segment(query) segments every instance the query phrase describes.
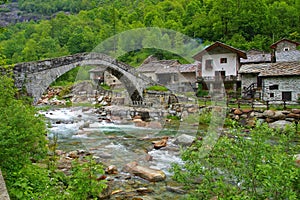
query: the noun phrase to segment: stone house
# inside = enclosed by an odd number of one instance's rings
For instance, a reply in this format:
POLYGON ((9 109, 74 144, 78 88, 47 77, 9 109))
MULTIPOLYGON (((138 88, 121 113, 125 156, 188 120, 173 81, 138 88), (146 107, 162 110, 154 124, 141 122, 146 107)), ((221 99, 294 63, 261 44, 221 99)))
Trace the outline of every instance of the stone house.
POLYGON ((155 81, 167 87, 171 90, 175 92, 187 92, 194 91, 196 86, 196 82, 197 78, 196 79, 199 64, 195 63, 191 64, 182 64, 176 60, 159 60, 151 56, 145 60, 141 66, 137 68, 137 71, 141 73, 155 81))
POLYGON ((267 66, 263 71, 261 71, 259 75, 262 79, 262 100, 267 101, 297 101, 300 97, 300 62, 283 62, 279 63, 272 63, 267 66))
POLYGON ((297 80, 300 78, 297 73, 295 75, 294 72, 300 66, 296 64, 300 62, 300 51, 296 49, 299 44, 300 43, 285 39, 283 39, 271 45, 270 48, 274 51, 268 55, 263 52, 255 51, 257 52, 248 52, 247 59, 241 59, 241 63, 242 65, 239 71, 241 77, 242 83, 242 96, 245 98, 255 98, 272 101, 285 99, 293 101, 297 100, 297 87, 292 88, 289 86, 291 82, 297 83, 297 80), (271 89, 276 91, 269 91, 270 84, 272 85, 281 86, 277 89, 271 89), (292 94, 288 97, 286 96, 292 94), (270 82, 268 81, 273 80, 270 82))
POLYGON ((296 49, 300 44, 299 42, 294 41, 287 39, 284 38, 272 44, 270 47, 272 50, 272 62, 286 62, 299 61, 300 59, 300 51, 296 49))
POLYGON ((166 78, 160 77, 161 84, 165 84, 167 82, 174 82, 171 80, 175 80, 173 76, 173 78, 171 77, 173 73, 175 68, 177 69, 177 68, 180 64, 180 62, 176 60, 159 60, 156 58, 152 56, 149 56, 137 69, 137 71, 141 73, 155 81, 159 82, 159 79, 156 72, 161 71, 161 74, 168 74, 168 69, 172 70, 173 72, 171 72, 171 70, 169 75, 166 75, 166 78))
POLYGON ((224 83, 226 89, 230 89, 237 90, 240 86, 240 80, 239 76, 238 71, 240 67, 240 58, 247 59, 246 53, 240 50, 220 42, 215 42, 215 43, 207 47, 192 57, 201 63, 202 63, 201 70, 201 75, 200 79, 199 84, 202 84, 202 88, 207 89, 211 91, 215 90, 219 90, 222 83, 224 83))

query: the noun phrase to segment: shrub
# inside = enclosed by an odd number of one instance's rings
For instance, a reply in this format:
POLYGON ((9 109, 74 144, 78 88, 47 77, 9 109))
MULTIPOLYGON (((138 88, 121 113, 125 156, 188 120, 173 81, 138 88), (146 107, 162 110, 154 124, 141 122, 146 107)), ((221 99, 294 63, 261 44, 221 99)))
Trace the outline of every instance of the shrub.
POLYGON ((210 199, 214 197, 218 197, 218 199, 299 199, 300 190, 299 186, 300 180, 300 168, 295 165, 294 156, 299 150, 299 146, 292 142, 295 138, 296 130, 295 126, 288 127, 284 132, 275 131, 269 128, 267 124, 260 124, 251 130, 251 133, 247 138, 241 129, 230 129, 230 137, 226 136, 220 137, 216 144, 207 156, 204 157, 202 153, 206 147, 202 146, 203 141, 198 141, 191 147, 183 152, 182 158, 185 162, 184 167, 174 163, 173 168, 174 175, 173 178, 179 182, 184 183, 189 191, 189 199, 210 199))

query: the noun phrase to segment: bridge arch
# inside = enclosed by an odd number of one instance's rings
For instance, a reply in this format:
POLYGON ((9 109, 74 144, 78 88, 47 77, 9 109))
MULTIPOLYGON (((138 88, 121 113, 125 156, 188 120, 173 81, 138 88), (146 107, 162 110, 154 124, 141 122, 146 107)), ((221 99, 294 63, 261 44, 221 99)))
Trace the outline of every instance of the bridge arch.
POLYGON ((34 62, 19 63, 14 66, 15 83, 16 87, 20 89, 25 88, 28 94, 33 97, 34 105, 38 101, 44 92, 50 85, 53 82, 59 77, 74 68, 80 66, 104 66, 115 76, 122 82, 126 89, 132 101, 143 101, 143 90, 148 86, 155 84, 153 80, 141 74, 137 73, 135 69, 129 65, 121 62, 104 54, 98 53, 81 53, 68 56, 50 59, 34 62))

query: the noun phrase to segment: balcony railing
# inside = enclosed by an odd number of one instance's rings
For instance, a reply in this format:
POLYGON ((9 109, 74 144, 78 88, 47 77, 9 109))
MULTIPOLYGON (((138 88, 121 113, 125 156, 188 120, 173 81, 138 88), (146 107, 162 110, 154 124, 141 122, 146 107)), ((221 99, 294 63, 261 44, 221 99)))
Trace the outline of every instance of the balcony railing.
POLYGON ((197 78, 198 82, 201 81, 236 81, 238 80, 238 76, 231 75, 229 76, 207 76, 199 77, 197 78))

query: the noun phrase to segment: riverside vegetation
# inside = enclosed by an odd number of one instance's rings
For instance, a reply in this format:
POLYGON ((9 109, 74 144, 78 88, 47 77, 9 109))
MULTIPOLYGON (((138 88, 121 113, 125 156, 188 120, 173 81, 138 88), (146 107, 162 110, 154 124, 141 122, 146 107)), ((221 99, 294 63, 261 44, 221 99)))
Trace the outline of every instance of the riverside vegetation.
POLYGON ((0 91, 1 95, 0 102, 1 111, 0 116, 0 156, 1 158, 0 167, 3 173, 11 199, 78 199, 78 200, 98 197, 106 186, 105 180, 97 180, 104 172, 103 167, 88 157, 83 160, 74 161, 70 174, 65 174, 56 169, 56 160, 55 156, 49 156, 54 154, 55 144, 47 143, 46 138, 47 133, 45 123, 43 118, 37 114, 36 109, 22 100, 15 98, 16 92, 12 78, 3 74, 0 78, 0 91))

